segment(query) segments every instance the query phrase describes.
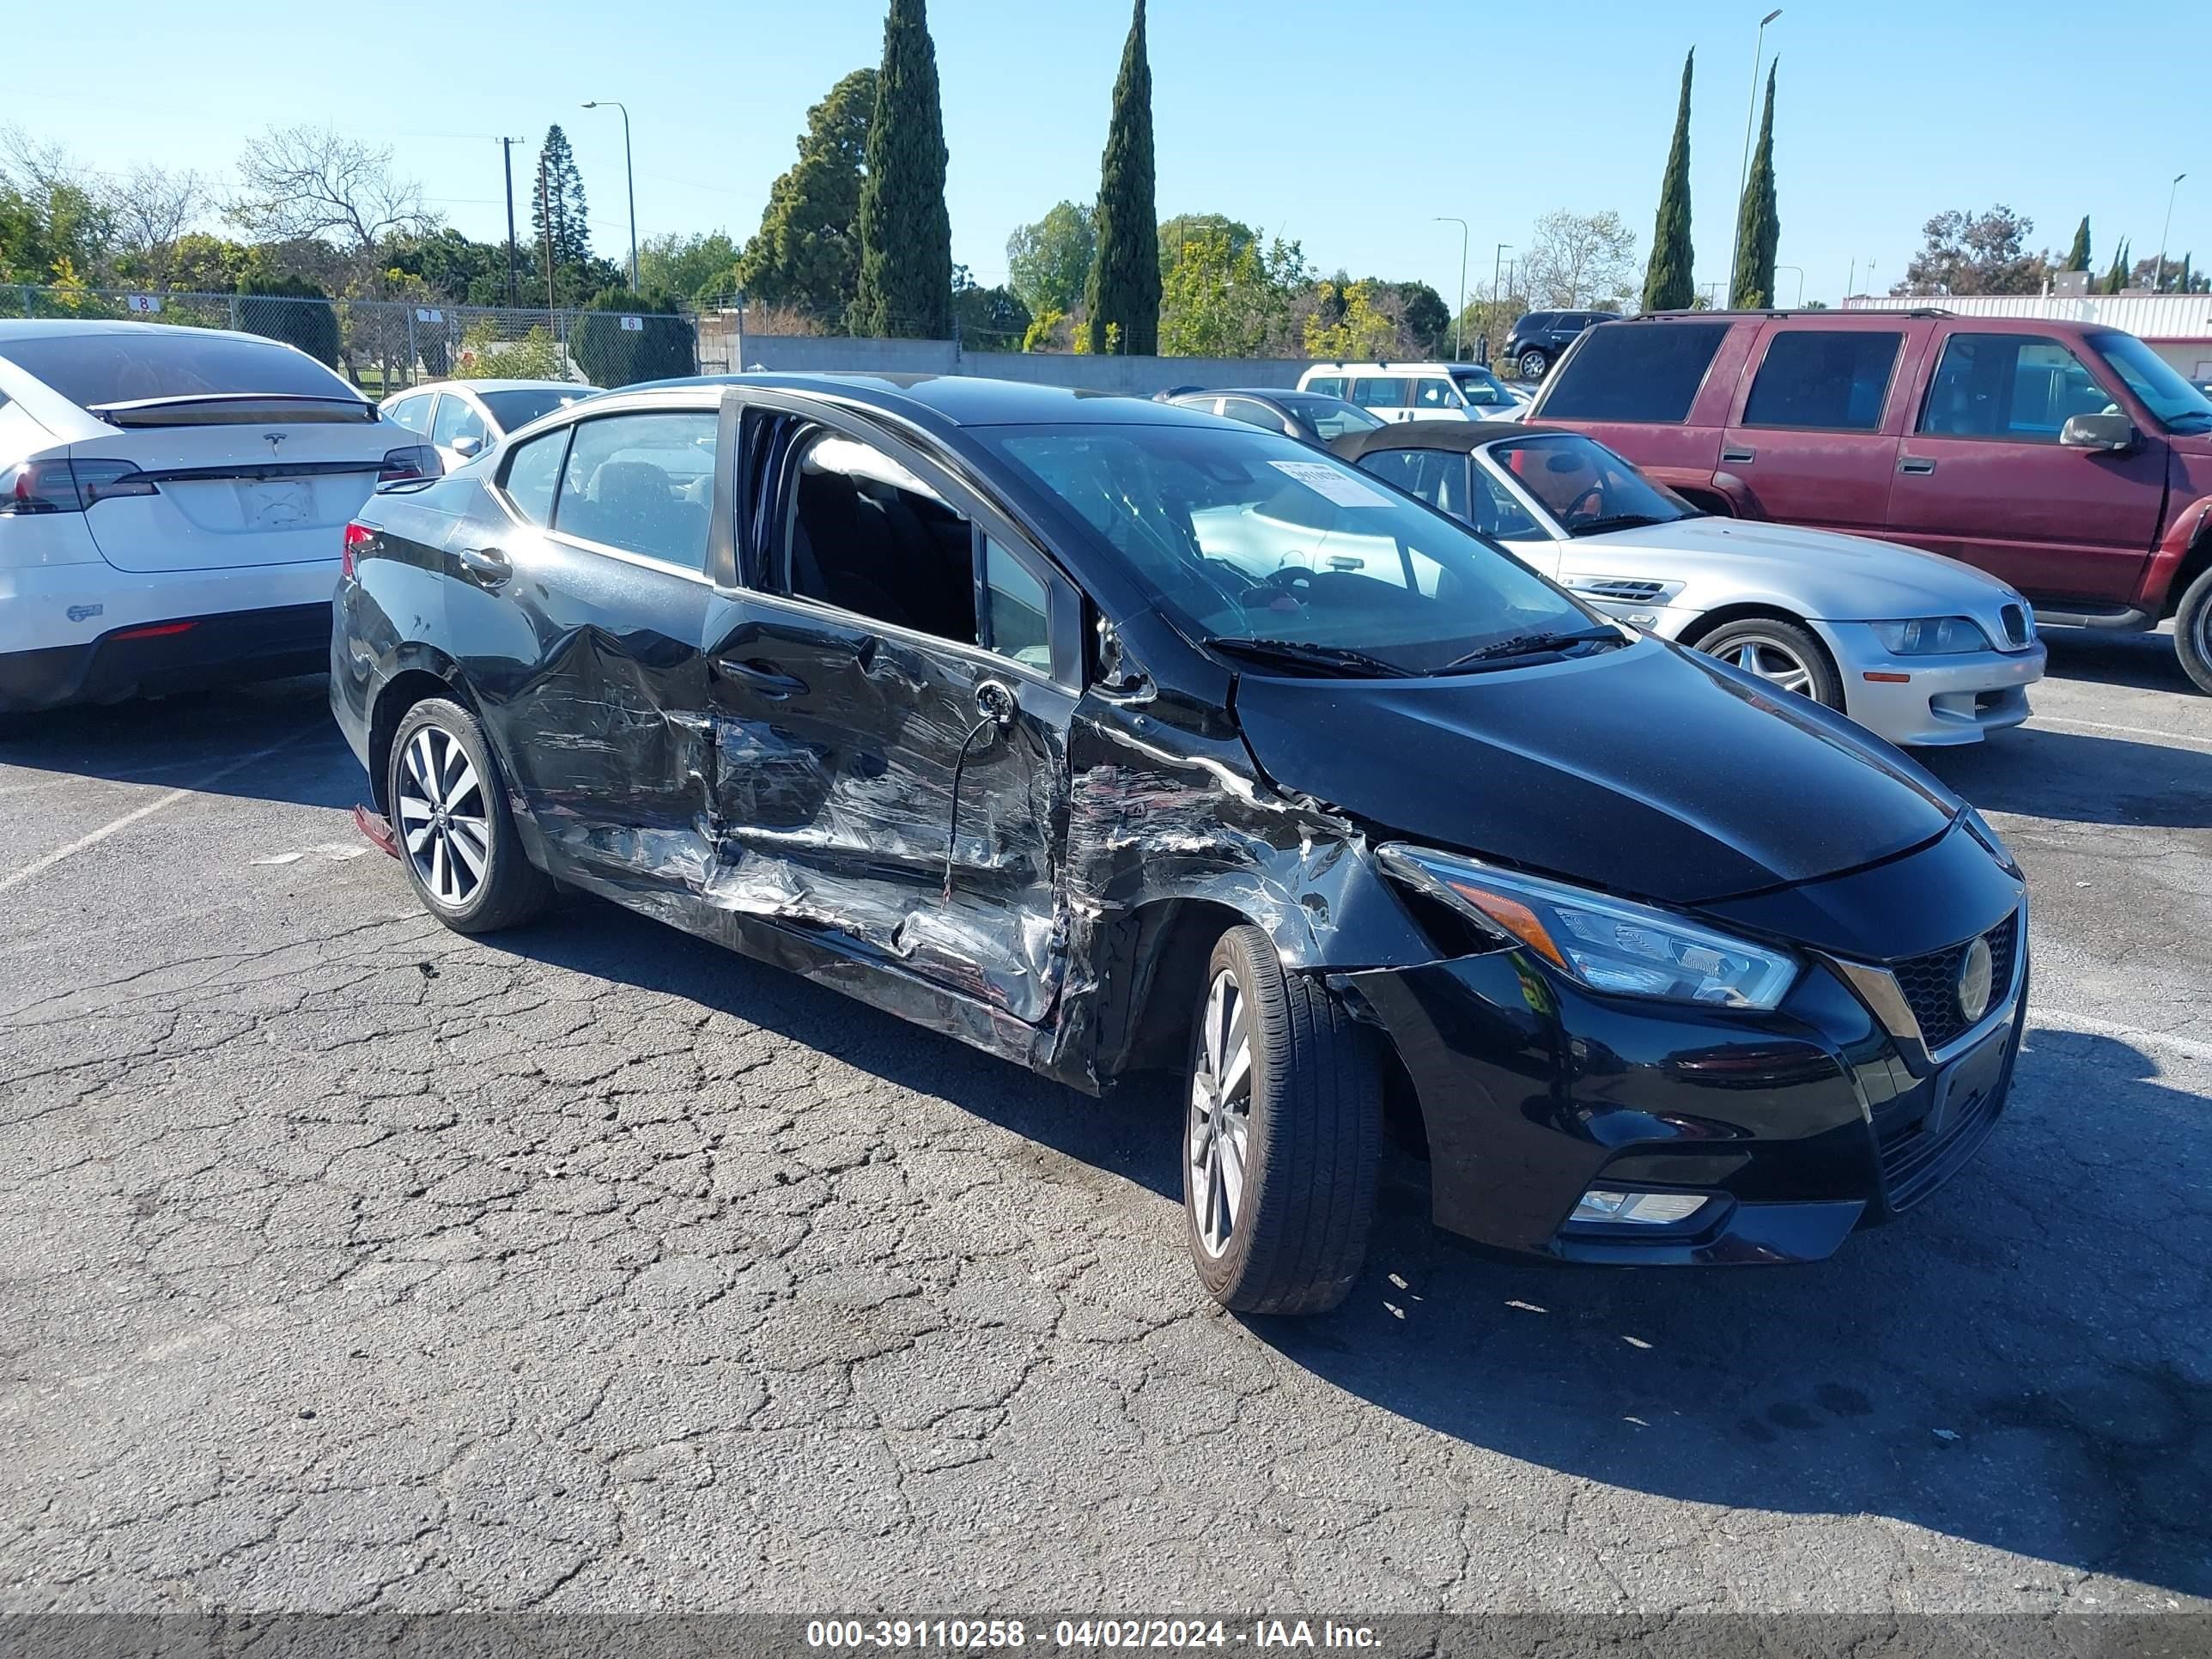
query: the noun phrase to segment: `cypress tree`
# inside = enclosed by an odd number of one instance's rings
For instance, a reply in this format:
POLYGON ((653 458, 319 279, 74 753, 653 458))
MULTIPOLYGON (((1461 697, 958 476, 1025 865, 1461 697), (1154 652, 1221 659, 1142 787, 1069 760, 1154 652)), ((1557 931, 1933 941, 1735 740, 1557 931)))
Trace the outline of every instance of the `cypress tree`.
POLYGON ((1145 0, 1137 0, 1113 93, 1109 135, 1103 158, 1101 189, 1094 220, 1097 248, 1086 287, 1088 343, 1093 352, 1150 356, 1157 351, 1161 289, 1157 222, 1150 72, 1146 53, 1145 0), (1115 330, 1112 342, 1108 339, 1109 324, 1115 330))
POLYGON ((1689 122, 1694 60, 1693 47, 1686 60, 1681 79, 1678 114, 1664 174, 1642 301, 1645 312, 1687 309, 1695 301, 1689 173, 1689 122))
POLYGON ((945 338, 951 332, 951 264, 949 219, 945 197, 947 155, 943 132, 937 68, 923 0, 890 0, 885 24, 884 52, 866 149, 866 173, 859 203, 860 271, 851 331, 864 336, 945 338))
POLYGON ((569 142, 559 124, 550 125, 541 151, 544 189, 542 195, 532 190, 531 221, 543 276, 544 251, 550 236, 553 262, 556 267, 581 264, 592 256, 586 194, 569 142))
POLYGON ((2085 215, 2078 226, 2070 247, 2062 269, 2069 271, 2087 271, 2091 267, 2090 222, 2088 216, 2085 215))
POLYGON ((1759 131, 1740 208, 1735 269, 1733 274, 1731 305, 1740 308, 1761 309, 1775 303, 1775 261, 1778 248, 1778 217, 1772 159, 1773 120, 1778 57, 1770 69, 1759 131))
POLYGON ((2185 251, 2180 264, 2178 284, 2174 291, 2186 294, 2194 292, 2191 253, 2185 251))
POLYGON ((2103 291, 2109 295, 2118 295, 2127 284, 2129 271, 2128 257, 2130 250, 2129 242, 2124 238, 2116 251, 2113 261, 2103 284, 2103 291))

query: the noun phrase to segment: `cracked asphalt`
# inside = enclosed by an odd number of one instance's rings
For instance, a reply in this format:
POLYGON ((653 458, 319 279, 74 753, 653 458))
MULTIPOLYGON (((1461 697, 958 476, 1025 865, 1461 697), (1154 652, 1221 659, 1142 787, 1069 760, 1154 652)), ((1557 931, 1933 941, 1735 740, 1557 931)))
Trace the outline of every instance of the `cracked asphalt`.
POLYGON ((356 840, 345 813, 362 787, 313 681, 44 719, 0 749, 0 1608, 1286 1611, 2203 1609, 2211 1606, 2212 1217, 2212 700, 2192 696, 2160 641, 2060 638, 2029 729, 1934 763, 2009 837, 2034 886, 2035 1002, 2010 1112, 1979 1158, 1936 1200, 1813 1269, 1645 1276, 1498 1265, 1427 1232, 1414 1168, 1395 1169, 1367 1273, 1344 1311, 1307 1324, 1234 1320, 1196 1294, 1176 1195, 1176 1103, 1162 1090, 1093 1103, 807 984, 586 899, 511 938, 465 941, 419 913, 396 866, 356 840))

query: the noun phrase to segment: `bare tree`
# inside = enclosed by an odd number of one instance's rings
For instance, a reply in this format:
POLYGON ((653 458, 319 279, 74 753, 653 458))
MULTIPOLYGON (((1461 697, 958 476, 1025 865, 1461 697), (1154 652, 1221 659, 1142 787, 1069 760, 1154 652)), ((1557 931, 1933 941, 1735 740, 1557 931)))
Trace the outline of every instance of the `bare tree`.
POLYGON ((246 149, 238 163, 243 193, 227 208, 229 218, 257 236, 276 240, 315 239, 335 241, 356 254, 367 254, 389 233, 428 231, 436 222, 423 203, 420 184, 393 173, 390 148, 376 148, 331 130, 303 126, 270 129, 246 149))
POLYGON ((112 185, 106 195, 113 228, 114 250, 154 283, 166 285, 172 278, 176 244, 213 204, 206 182, 192 170, 173 173, 143 163, 112 185))
POLYGON ((1585 216, 1562 210, 1546 214, 1536 222, 1531 240, 1519 259, 1519 284, 1530 302, 1540 307, 1578 308, 1624 301, 1634 290, 1638 237, 1612 210, 1585 216))

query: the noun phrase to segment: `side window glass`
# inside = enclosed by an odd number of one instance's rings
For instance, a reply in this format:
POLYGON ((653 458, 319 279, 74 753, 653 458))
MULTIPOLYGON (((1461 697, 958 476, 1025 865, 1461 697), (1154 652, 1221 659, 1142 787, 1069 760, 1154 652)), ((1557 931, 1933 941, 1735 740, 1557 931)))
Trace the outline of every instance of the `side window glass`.
POLYGON ((1746 425, 1871 432, 1879 427, 1891 377, 1902 343, 1901 332, 1789 329, 1773 335, 1747 398, 1743 419, 1746 425))
POLYGON ((1413 382, 1414 406, 1425 410, 1461 407, 1461 401, 1455 394, 1449 381, 1439 378, 1429 377, 1413 382))
POLYGON ((1472 468, 1474 483, 1472 521, 1479 531, 1501 540, 1546 539, 1547 533, 1536 520, 1503 483, 1480 462, 1472 468))
POLYGON ((1313 377, 1306 382, 1303 389, 1311 392, 1340 398, 1346 395, 1346 379, 1341 376, 1313 377))
POLYGON ((1049 596, 1045 585, 1000 543, 985 538, 985 580, 988 613, 988 648, 1041 673, 1050 671, 1049 596))
POLYGON ((1600 327, 1583 341, 1552 382, 1545 400, 1546 418, 1678 424, 1686 418, 1707 371, 1732 325, 1729 322, 1668 321, 1600 327))
POLYGON ((471 404, 460 397, 444 393, 440 398, 434 422, 430 434, 433 444, 451 447, 459 439, 474 437, 481 445, 489 434, 485 422, 471 404))
POLYGON ((552 526, 565 534, 639 555, 690 571, 704 572, 709 529, 717 417, 713 411, 620 415, 577 422, 552 526))
POLYGON ((1430 469, 1422 465, 1436 452, 1401 449, 1376 451, 1360 459, 1359 466, 1386 482, 1433 505, 1441 505, 1437 482, 1430 469))
POLYGON ((2080 359, 2058 342, 2023 335, 1956 333, 1948 337, 1929 390, 1918 426, 1922 434, 2056 443, 2066 420, 2075 414, 2104 412, 2112 407, 2111 398, 2080 359))
POLYGON ((1369 408, 1400 408, 1407 405, 1407 381, 1398 377, 1358 378, 1352 382, 1352 401, 1369 408))
POLYGON ((788 592, 892 625, 968 645, 979 644, 972 525, 898 460, 870 445, 828 431, 806 440, 795 463, 787 507, 785 542, 788 592))
POLYGON ((433 396, 417 395, 400 399, 392 404, 386 412, 387 418, 408 431, 424 435, 428 430, 433 396))
POLYGON ((545 527, 551 523, 556 490, 570 434, 565 426, 534 438, 515 447, 509 458, 501 487, 517 510, 532 523, 545 527))
POLYGON ((1231 398, 1223 400, 1219 412, 1231 418, 1271 431, 1282 433, 1285 422, 1273 410, 1251 399, 1231 398))

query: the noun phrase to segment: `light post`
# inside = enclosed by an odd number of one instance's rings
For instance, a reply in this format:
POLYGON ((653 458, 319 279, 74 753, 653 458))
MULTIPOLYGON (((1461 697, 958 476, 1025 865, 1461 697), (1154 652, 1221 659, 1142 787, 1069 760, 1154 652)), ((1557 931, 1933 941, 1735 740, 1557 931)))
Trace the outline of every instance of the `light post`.
POLYGON ((1466 271, 1468 257, 1468 228, 1465 220, 1448 216, 1436 216, 1435 222, 1457 223, 1462 231, 1462 247, 1457 301, 1455 311, 1455 362, 1462 360, 1463 315, 1466 307, 1466 271))
MULTIPOLYGON (((1497 307, 1503 296, 1501 291, 1501 264, 1503 252, 1512 250, 1514 245, 1498 244, 1493 256, 1493 280, 1491 306, 1497 307)), ((1490 329, 1494 320, 1492 312, 1486 308, 1484 343, 1486 358, 1490 329)))
POLYGON ((2161 234, 2154 291, 2163 293, 2164 263, 2172 210, 2179 184, 2188 176, 2184 173, 2174 176, 2170 187, 2168 206, 2161 234))
POLYGON ((1755 46, 1754 67, 1747 118, 1747 125, 1738 192, 1738 211, 1731 238, 1728 283, 1732 301, 1734 276, 1741 228, 1741 197, 1747 184, 1749 155, 1758 104, 1759 69, 1763 62, 1763 37, 1765 28, 1782 15, 1782 8, 1776 8, 1766 14, 1759 21, 1755 46))
POLYGON ((1802 308, 1803 301, 1804 273, 1802 268, 1792 265, 1778 264, 1775 267, 1778 272, 1786 270, 1794 272, 1797 278, 1797 289, 1796 303, 1794 308, 1802 308))
POLYGON ((639 277, 635 203, 634 173, 631 158, 630 128, 626 106, 619 100, 591 100, 581 106, 588 111, 605 105, 614 106, 621 112, 624 136, 626 182, 628 188, 630 252, 629 271, 629 289, 634 295, 638 291, 639 277))

